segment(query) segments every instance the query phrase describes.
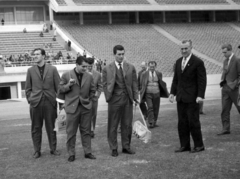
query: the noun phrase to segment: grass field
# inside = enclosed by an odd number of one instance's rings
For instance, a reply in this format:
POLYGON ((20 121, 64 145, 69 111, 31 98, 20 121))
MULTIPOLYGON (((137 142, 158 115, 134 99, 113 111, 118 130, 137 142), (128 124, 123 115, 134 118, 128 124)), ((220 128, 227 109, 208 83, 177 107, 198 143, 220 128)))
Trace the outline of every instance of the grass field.
MULTIPOLYGON (((37 159, 32 159, 33 148, 30 131, 30 119, 19 115, 18 119, 0 120, 0 179, 13 179, 17 178, 22 179, 73 179, 77 178, 82 179, 142 179, 240 179, 240 118, 234 106, 231 113, 231 135, 219 136, 215 135, 221 130, 220 116, 221 106, 221 100, 205 101, 204 108, 205 115, 201 116, 202 129, 206 151, 193 154, 187 152, 181 153, 174 153, 174 150, 179 147, 179 141, 177 131, 177 119, 176 104, 166 104, 161 106, 159 119, 158 123, 160 127, 152 129, 152 141, 148 144, 143 143, 133 136, 132 139, 132 149, 137 153, 134 155, 121 154, 121 144, 119 147, 119 156, 116 158, 112 157, 107 141, 107 111, 102 111, 98 113, 96 135, 92 142, 93 153, 98 158, 94 160, 85 159, 78 132, 78 136, 76 150, 76 160, 71 163, 67 161, 68 156, 66 150, 66 136, 65 132, 58 133, 58 149, 61 153, 60 157, 50 155, 45 129, 43 133, 42 154, 41 158, 37 159)), ((120 134, 118 140, 120 144, 120 134)))

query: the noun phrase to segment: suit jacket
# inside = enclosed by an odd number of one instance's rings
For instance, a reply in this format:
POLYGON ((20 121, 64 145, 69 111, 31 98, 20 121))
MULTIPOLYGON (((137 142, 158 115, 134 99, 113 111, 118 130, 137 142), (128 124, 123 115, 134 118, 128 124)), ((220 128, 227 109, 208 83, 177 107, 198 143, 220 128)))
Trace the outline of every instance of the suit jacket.
MULTIPOLYGON (((127 91, 131 102, 138 99, 138 85, 136 71, 135 67, 131 64, 125 61, 123 63, 123 74, 126 85, 127 91)), ((103 75, 103 89, 107 103, 108 102, 111 100, 115 84, 116 74, 116 68, 115 61, 105 66, 102 73, 103 75)))
POLYGON ((240 58, 239 58, 234 55, 233 56, 228 67, 228 60, 226 59, 224 60, 223 65, 223 71, 221 79, 221 81, 226 81, 226 83, 232 90, 236 89, 239 85, 240 81, 240 58))
POLYGON ((140 80, 142 73, 146 71, 147 70, 142 70, 138 72, 138 90, 140 91, 141 86, 140 85, 140 80))
POLYGON ((47 97, 53 106, 56 107, 57 103, 56 102, 56 94, 58 90, 58 86, 60 81, 60 78, 57 70, 55 66, 50 66, 52 65, 45 64, 44 74, 43 75, 43 79, 42 79, 37 65, 30 67, 27 72, 26 83, 25 89, 26 97, 28 102, 32 107, 36 107, 39 103, 43 94, 47 97))
POLYGON ((171 94, 176 95, 176 100, 179 101, 181 100, 186 103, 190 103, 196 101, 196 98, 199 97, 204 98, 205 96, 206 85, 207 83, 206 70, 203 61, 194 55, 192 54, 182 73, 181 65, 182 67, 182 57, 177 60, 176 62, 176 66, 172 83, 171 90, 171 94))
MULTIPOLYGON (((146 91, 147 86, 149 77, 149 70, 148 70, 144 72, 143 72, 140 78, 140 101, 144 100, 144 96, 146 91)), ((155 71, 158 78, 158 83, 160 91, 160 97, 167 98, 169 97, 169 93, 167 89, 166 84, 162 79, 162 73, 158 71, 155 71)))
POLYGON ((92 72, 93 79, 96 90, 95 94, 92 100, 95 101, 97 101, 100 96, 103 89, 102 84, 102 80, 101 73, 100 73, 97 71, 93 69, 92 72))
POLYGON ((86 72, 83 74, 81 83, 80 85, 76 75, 74 69, 73 70, 63 73, 59 86, 59 91, 61 98, 65 100, 65 109, 66 113, 75 113, 76 110, 78 106, 79 102, 87 109, 91 109, 92 105, 92 99, 95 93, 95 88, 92 75, 90 73, 86 72), (75 79, 75 84, 70 87, 69 82, 70 78, 75 79))

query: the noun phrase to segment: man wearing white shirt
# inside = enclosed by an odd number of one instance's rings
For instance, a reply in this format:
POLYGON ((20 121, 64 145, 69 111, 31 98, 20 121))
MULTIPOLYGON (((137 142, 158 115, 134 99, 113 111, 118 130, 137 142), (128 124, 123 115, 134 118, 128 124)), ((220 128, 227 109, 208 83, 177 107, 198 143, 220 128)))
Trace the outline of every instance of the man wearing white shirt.
POLYGON ((102 73, 103 85, 103 90, 105 95, 106 101, 108 104, 108 141, 110 148, 112 151, 112 156, 117 158, 118 154, 117 130, 119 122, 121 123, 121 134, 122 148, 122 152, 128 154, 136 154, 130 147, 132 131, 133 109, 133 103, 138 103, 138 90, 136 69, 133 65, 129 63, 124 60, 124 56, 125 52, 124 47, 120 45, 116 45, 113 49, 113 54, 115 58, 114 62, 111 63, 104 68, 102 73))
POLYGON ((169 99, 170 102, 174 102, 174 96, 176 96, 178 116, 178 131, 180 142, 180 148, 174 152, 181 152, 190 151, 193 153, 198 152, 205 150, 202 138, 201 127, 199 116, 199 103, 203 102, 204 97, 207 83, 206 78, 206 70, 203 61, 197 57, 191 52, 192 48, 192 40, 185 40, 181 42, 180 47, 182 55, 176 62, 176 66, 172 83, 169 99), (194 149, 191 150, 190 139, 191 135, 194 143, 194 149))
POLYGON ((217 135, 221 135, 230 134, 230 112, 233 102, 240 114, 240 108, 237 103, 238 96, 239 94, 238 90, 240 81, 240 58, 236 57, 233 53, 232 50, 232 46, 229 44, 225 44, 223 45, 222 46, 222 52, 225 58, 226 58, 223 63, 223 71, 221 80, 220 85, 221 88, 222 86, 222 111, 221 115, 222 127, 222 131, 217 135))

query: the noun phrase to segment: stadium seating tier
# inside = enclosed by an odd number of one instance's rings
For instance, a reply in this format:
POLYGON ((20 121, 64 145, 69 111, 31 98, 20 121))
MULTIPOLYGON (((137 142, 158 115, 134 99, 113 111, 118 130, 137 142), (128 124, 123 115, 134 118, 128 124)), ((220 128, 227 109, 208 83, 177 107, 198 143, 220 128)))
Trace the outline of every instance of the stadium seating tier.
POLYGON ((158 4, 162 5, 163 4, 171 4, 171 5, 175 4, 179 5, 184 4, 188 5, 186 4, 227 4, 229 3, 225 0, 155 0, 158 4))
POLYGON ((148 4, 150 3, 146 0, 73 0, 74 3, 78 5, 117 5, 121 4, 126 5, 132 5, 130 4, 135 5, 144 4, 148 4))

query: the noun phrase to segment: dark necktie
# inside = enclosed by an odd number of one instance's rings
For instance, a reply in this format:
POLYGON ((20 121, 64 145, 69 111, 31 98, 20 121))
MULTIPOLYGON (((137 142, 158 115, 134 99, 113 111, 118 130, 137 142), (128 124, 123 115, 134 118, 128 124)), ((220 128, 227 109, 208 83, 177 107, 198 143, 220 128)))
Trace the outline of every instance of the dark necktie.
POLYGON ((152 81, 154 81, 154 71, 152 71, 152 81))
POLYGON ((119 65, 119 69, 122 76, 123 76, 123 70, 120 62, 119 65))
POLYGON ((185 66, 186 60, 187 59, 183 57, 182 62, 182 71, 183 71, 185 66))
POLYGON ((226 69, 227 70, 229 66, 229 58, 227 58, 226 69))

